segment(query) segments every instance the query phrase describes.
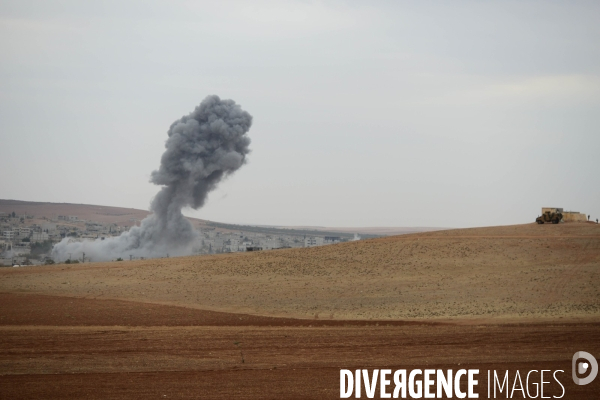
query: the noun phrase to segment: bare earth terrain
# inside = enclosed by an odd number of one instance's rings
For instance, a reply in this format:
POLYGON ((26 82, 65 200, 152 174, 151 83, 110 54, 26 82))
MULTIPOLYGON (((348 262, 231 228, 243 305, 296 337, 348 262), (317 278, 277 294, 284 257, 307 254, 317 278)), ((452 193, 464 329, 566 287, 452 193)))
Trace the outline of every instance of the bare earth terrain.
MULTIPOLYGON (((600 355, 600 226, 592 224, 530 225, 442 231, 384 238, 308 249, 293 249, 251 253, 49 267, 1 268, 0 278, 0 398, 339 398, 339 369, 374 368, 480 368, 480 398, 486 398, 487 369, 525 373, 533 369, 565 370, 560 378, 569 399, 598 398, 600 378, 586 386, 576 386, 571 379, 571 356, 581 350, 600 355)), ((545 396, 561 395, 561 387, 549 384, 545 396)))
POLYGON ((283 226, 278 228, 308 230, 331 232, 336 232, 365 234, 369 234, 383 236, 387 236, 434 231, 442 230, 449 228, 419 227, 331 227, 309 226, 283 226))
POLYGON ((123 226, 130 226, 134 225, 134 220, 139 221, 149 215, 149 211, 127 208, 92 205, 64 203, 33 202, 14 200, 0 200, 0 211, 9 214, 14 212, 18 215, 32 215, 39 219, 41 218, 54 219, 59 215, 69 216, 70 215, 76 216, 81 220, 85 220, 108 224, 113 223, 123 226))
MULTIPOLYGON (((66 216, 70 215, 77 216, 80 220, 91 221, 106 224, 116 224, 120 226, 132 226, 150 214, 147 210, 96 205, 63 203, 40 202, 0 199, 0 213, 10 214, 14 212, 18 215, 28 215, 35 216, 35 222, 39 222, 43 219, 55 219, 60 215, 66 216)), ((285 229, 284 231, 279 230, 279 234, 291 229, 299 230, 305 232, 309 230, 311 235, 320 234, 328 235, 338 233, 386 236, 430 231, 442 229, 429 227, 361 227, 349 228, 327 227, 294 226, 292 227, 269 227, 285 229)), ((220 230, 247 230, 249 226, 221 224, 195 218, 188 217, 195 227, 202 229, 216 227, 220 230)))
POLYGON ((117 299, 183 306, 205 310, 303 318, 336 319, 444 319, 455 318, 504 319, 530 317, 599 319, 600 308, 600 224, 563 224, 557 225, 529 225, 453 230, 382 238, 320 247, 259 252, 103 263, 91 263, 77 266, 29 267, 0 270, 0 291, 21 292, 89 298, 117 299))

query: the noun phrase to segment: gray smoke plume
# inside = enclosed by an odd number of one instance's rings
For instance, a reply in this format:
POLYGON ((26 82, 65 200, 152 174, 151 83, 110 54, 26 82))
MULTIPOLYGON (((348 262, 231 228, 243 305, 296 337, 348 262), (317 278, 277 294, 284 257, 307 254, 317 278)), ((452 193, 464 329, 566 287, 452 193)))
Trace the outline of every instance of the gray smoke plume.
POLYGON ((215 189, 220 181, 236 171, 246 162, 250 141, 246 134, 251 127, 252 116, 231 100, 221 100, 217 95, 207 97, 192 113, 176 121, 171 125, 159 169, 152 172, 151 182, 163 186, 151 203, 151 214, 135 227, 117 237, 104 240, 84 241, 80 242, 65 238, 53 248, 52 257, 59 262, 68 258, 68 253, 79 254, 83 252, 94 261, 109 260, 119 257, 154 257, 163 256, 168 253, 172 255, 189 255, 197 233, 181 211, 185 207, 199 208, 203 206, 209 192, 215 189))

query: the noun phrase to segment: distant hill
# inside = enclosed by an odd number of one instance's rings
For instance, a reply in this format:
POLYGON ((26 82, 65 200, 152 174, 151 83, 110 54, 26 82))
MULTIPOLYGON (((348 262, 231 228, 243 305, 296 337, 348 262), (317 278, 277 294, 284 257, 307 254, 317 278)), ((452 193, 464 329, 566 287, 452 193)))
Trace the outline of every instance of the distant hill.
MULTIPOLYGON (((96 205, 65 203, 37 202, 0 199, 0 212, 32 215, 38 218, 56 219, 59 215, 76 216, 81 220, 91 221, 106 224, 116 224, 122 226, 133 226, 136 222, 140 221, 151 213, 146 210, 96 205)), ((276 226, 228 224, 193 218, 187 218, 198 228, 212 228, 227 231, 238 231, 253 232, 277 235, 285 234, 319 236, 339 236, 350 240, 356 232, 365 238, 432 231, 444 229, 440 228, 385 227, 349 228, 330 227, 276 226)))
POLYGON ((121 226, 133 226, 135 221, 139 221, 149 215, 149 211, 135 209, 94 205, 63 203, 37 202, 14 200, 0 200, 0 212, 32 215, 38 218, 56 219, 60 215, 65 215, 76 216, 82 220, 92 221, 107 224, 115 223, 121 226))

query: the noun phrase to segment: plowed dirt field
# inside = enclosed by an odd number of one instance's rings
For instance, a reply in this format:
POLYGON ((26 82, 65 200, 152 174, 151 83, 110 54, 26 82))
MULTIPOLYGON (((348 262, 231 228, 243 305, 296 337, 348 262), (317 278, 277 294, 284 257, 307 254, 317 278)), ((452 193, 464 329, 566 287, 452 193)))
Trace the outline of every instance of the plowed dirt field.
MULTIPOLYGON (((520 226, 450 231, 385 238, 318 248, 257 253, 67 266, 13 268, 0 270, 0 398, 107 399, 186 398, 339 398, 340 369, 376 368, 403 369, 479 369, 479 398, 487 398, 487 370, 510 371, 511 381, 517 370, 523 375, 532 370, 563 370, 558 375, 568 399, 598 399, 600 377, 587 386, 576 386, 571 378, 571 358, 578 350, 600 355, 600 274, 600 229, 591 223, 553 226, 520 226)), ((563 390, 547 375, 544 396, 560 396, 563 390)), ((513 398, 524 398, 518 390, 513 398)))

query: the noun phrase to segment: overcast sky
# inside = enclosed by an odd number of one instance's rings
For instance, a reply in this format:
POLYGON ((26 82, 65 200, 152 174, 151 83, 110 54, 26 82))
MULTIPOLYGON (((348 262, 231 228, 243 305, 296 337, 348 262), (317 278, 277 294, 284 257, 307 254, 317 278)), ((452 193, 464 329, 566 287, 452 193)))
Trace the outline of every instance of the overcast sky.
POLYGON ((280 225, 357 226, 429 226, 462 227, 533 222, 543 206, 556 206, 600 216, 600 1, 451 1, 271 1, 1 1, 0 9, 0 198, 146 208, 159 188, 149 182, 150 172, 158 168, 170 124, 212 94, 235 101, 254 116, 250 162, 212 193, 205 208, 185 214, 220 222, 280 225))

